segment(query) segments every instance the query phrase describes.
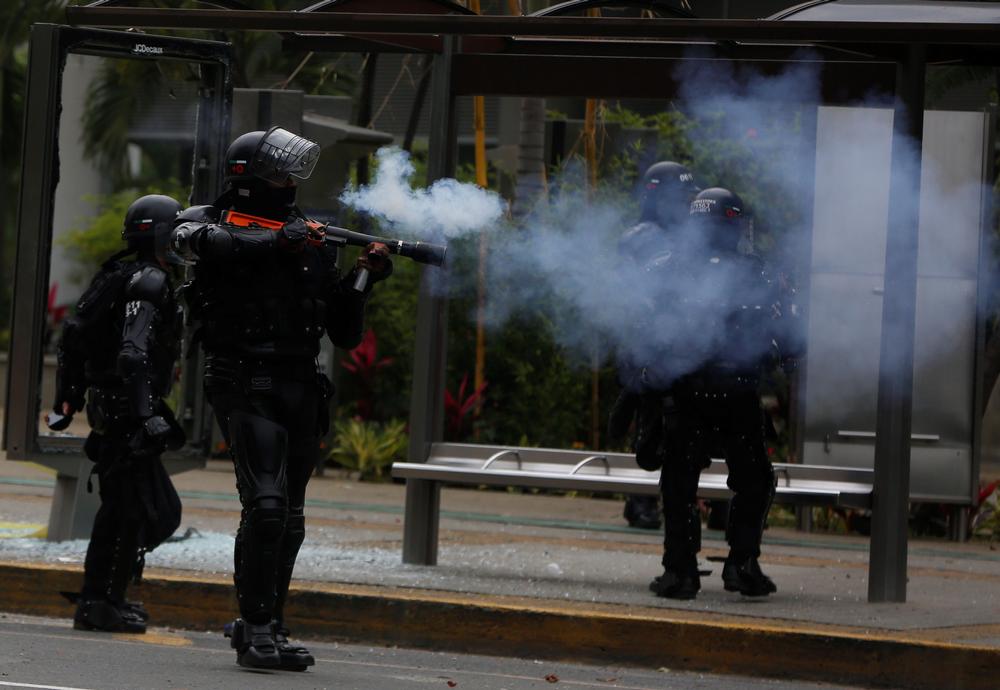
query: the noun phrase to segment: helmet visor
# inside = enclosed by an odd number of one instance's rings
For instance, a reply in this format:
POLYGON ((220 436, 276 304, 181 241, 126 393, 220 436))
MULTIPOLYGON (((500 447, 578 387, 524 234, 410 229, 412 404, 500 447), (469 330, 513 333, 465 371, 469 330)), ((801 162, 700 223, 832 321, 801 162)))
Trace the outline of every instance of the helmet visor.
POLYGON ((277 185, 285 185, 290 177, 308 179, 316 165, 320 154, 320 146, 316 143, 278 127, 273 127, 266 134, 259 145, 249 166, 250 174, 277 185))

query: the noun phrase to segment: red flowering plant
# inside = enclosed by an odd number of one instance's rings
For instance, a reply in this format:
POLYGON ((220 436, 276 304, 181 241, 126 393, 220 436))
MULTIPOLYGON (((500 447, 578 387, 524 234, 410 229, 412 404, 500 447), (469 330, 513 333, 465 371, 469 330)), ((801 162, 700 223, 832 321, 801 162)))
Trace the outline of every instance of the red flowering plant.
POLYGON ((368 329, 364 335, 360 344, 348 353, 349 359, 341 360, 341 366, 356 376, 359 387, 359 394, 357 400, 357 416, 364 420, 373 420, 375 413, 375 383, 377 372, 393 363, 394 359, 390 357, 377 358, 377 342, 374 330, 368 329))
POLYGON ((455 394, 446 389, 444 402, 449 434, 452 439, 460 440, 464 430, 466 418, 483 400, 483 394, 487 385, 485 381, 475 390, 466 395, 466 391, 468 384, 468 374, 463 377, 455 394))

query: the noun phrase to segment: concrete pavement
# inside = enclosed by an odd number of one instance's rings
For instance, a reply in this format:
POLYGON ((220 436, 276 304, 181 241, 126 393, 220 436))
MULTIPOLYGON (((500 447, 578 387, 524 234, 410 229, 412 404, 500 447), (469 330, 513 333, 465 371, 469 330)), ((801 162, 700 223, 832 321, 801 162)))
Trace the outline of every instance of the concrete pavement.
POLYGON ((427 688, 470 688, 478 690, 535 690, 559 684, 577 688, 617 688, 623 690, 661 690, 668 687, 696 690, 835 690, 846 687, 683 672, 666 669, 634 669, 614 665, 592 666, 527 659, 518 659, 330 643, 312 643, 310 647, 318 663, 306 673, 251 671, 237 667, 227 643, 216 634, 157 629, 141 637, 73 631, 68 620, 7 616, 0 631, 0 687, 61 688, 65 690, 195 688, 217 690, 244 690, 252 688, 364 690, 423 690, 427 688))
MULTIPOLYGON (((988 687, 1000 654, 1000 554, 983 544, 912 541, 908 603, 871 605, 866 602, 867 539, 769 529, 762 563, 779 587, 778 594, 762 602, 723 592, 719 577, 725 546, 720 533, 706 532, 703 566, 715 572, 703 580, 703 592, 693 603, 654 598, 645 587, 659 569, 661 535, 625 528, 617 501, 454 489, 443 490, 440 565, 431 568, 400 564, 403 487, 395 484, 372 485, 324 476, 310 485, 307 521, 309 533, 296 572, 298 590, 293 600, 298 630, 316 635, 471 651, 522 654, 532 650, 547 658, 618 659, 635 664, 848 682, 930 687, 947 679, 950 687, 988 687)), ((238 510, 229 463, 213 461, 207 469, 176 477, 186 507, 182 529, 193 526, 200 536, 162 547, 148 557, 150 581, 142 593, 156 619, 176 625, 215 627, 232 611, 231 548, 238 510)), ((0 609, 67 616, 68 608, 54 596, 55 585, 76 588, 85 542, 51 544, 34 539, 0 539, 4 579, 19 584, 20 598, 9 594, 0 609), (31 599, 44 581, 49 594, 31 599)), ((0 462, 0 522, 29 527, 46 521, 52 480, 45 470, 20 463, 0 462)))

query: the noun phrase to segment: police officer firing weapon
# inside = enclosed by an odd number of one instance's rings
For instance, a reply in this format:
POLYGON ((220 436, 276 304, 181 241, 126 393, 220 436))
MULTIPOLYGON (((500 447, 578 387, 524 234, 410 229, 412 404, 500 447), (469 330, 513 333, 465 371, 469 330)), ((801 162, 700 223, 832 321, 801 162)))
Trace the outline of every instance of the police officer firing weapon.
POLYGON ((140 603, 126 601, 128 581, 141 575, 144 553, 166 540, 180 524, 180 502, 159 458, 164 449, 180 448, 185 436, 164 401, 174 381, 174 365, 179 348, 182 320, 165 266, 170 258, 169 241, 181 204, 168 196, 150 195, 138 199, 127 209, 122 236, 129 246, 107 260, 80 299, 74 315, 65 321, 59 343, 55 403, 47 421, 54 431, 66 429, 75 413, 85 408, 92 429, 83 450, 95 464, 101 504, 95 518, 85 561, 84 582, 80 595, 66 595, 77 604, 73 627, 80 629, 132 633, 145 633, 148 614, 140 603))
MULTIPOLYGON (((618 247, 619 256, 640 267, 652 256, 657 256, 668 250, 673 236, 688 219, 690 203, 699 190, 689 169, 683 165, 672 161, 661 161, 650 166, 642 177, 640 189, 640 221, 621 236, 618 247)), ((633 451, 645 453, 647 449, 638 450, 637 441, 647 442, 651 436, 645 432, 652 418, 659 425, 660 406, 658 396, 644 398, 639 391, 638 376, 642 369, 620 352, 618 364, 623 390, 613 408, 609 422, 609 438, 615 439, 624 437, 634 416, 638 415, 636 434, 633 440, 633 451)), ((645 529, 659 529, 661 524, 659 501, 655 496, 633 494, 626 497, 624 516, 630 526, 645 529)))
POLYGON ((728 189, 714 188, 701 191, 692 202, 685 241, 648 264, 656 284, 664 284, 664 292, 656 297, 649 327, 664 339, 655 349, 659 356, 645 363, 641 378, 644 391, 661 397, 660 429, 653 430, 655 451, 642 458, 646 470, 662 464, 660 487, 665 519, 664 574, 654 579, 649 588, 659 596, 677 599, 694 599, 701 586, 697 557, 701 544, 701 524, 697 498, 699 475, 710 464, 713 453, 722 453, 728 468, 728 486, 733 492, 726 533, 730 549, 722 574, 724 589, 748 596, 765 596, 776 591, 775 583, 763 573, 758 563, 762 534, 774 493, 775 477, 765 447, 764 419, 757 390, 764 366, 774 363, 789 324, 782 312, 779 291, 757 256, 739 251, 746 243, 749 220, 742 200, 728 189))
POLYGON ((316 143, 277 127, 243 134, 234 140, 226 153, 224 194, 213 204, 184 210, 173 235, 173 248, 194 266, 194 279, 184 292, 192 318, 200 324, 195 336, 205 352, 205 390, 233 458, 242 511, 235 551, 235 580, 240 616, 230 628, 240 666, 302 670, 315 663, 307 648, 289 642, 284 608, 295 561, 305 535, 304 512, 305 488, 317 461, 319 442, 329 423, 330 382, 318 370, 316 360, 324 332, 338 348, 354 348, 362 338, 365 305, 374 284, 392 274, 391 252, 429 263, 443 262, 445 249, 431 245, 385 240, 308 221, 295 204, 297 180, 309 178, 321 151, 316 143), (345 276, 337 266, 338 246, 347 243, 365 245, 355 265, 345 276))

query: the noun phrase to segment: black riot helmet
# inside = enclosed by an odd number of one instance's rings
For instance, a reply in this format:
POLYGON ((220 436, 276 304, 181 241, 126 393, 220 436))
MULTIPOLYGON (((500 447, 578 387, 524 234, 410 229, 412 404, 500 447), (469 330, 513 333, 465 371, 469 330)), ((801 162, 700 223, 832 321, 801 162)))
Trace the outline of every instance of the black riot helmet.
POLYGON ((666 228, 680 224, 687 218, 690 200, 699 190, 694 181, 694 176, 686 166, 672 161, 661 161, 649 167, 644 174, 641 183, 641 219, 645 221, 653 221, 666 228))
POLYGON ((722 251, 748 253, 747 243, 752 244, 752 221, 743 201, 738 195, 731 191, 720 187, 715 187, 700 191, 690 205, 690 219, 694 229, 706 237, 709 247, 722 251))
POLYGON ((232 205, 241 211, 270 218, 283 220, 294 208, 296 189, 295 180, 309 178, 319 158, 320 148, 318 144, 278 127, 272 127, 266 131, 253 131, 237 137, 226 150, 225 181, 232 205))
POLYGON ((291 178, 308 179, 316 165, 320 152, 320 145, 276 126, 264 131, 253 131, 237 137, 230 145, 226 153, 225 182, 230 185, 238 182, 259 179, 279 187, 285 186, 291 178))
POLYGON ((122 238, 128 242, 129 249, 137 250, 141 255, 153 254, 161 261, 175 263, 169 245, 176 217, 182 210, 181 204, 169 196, 154 194, 141 197, 130 205, 125 215, 122 238))

